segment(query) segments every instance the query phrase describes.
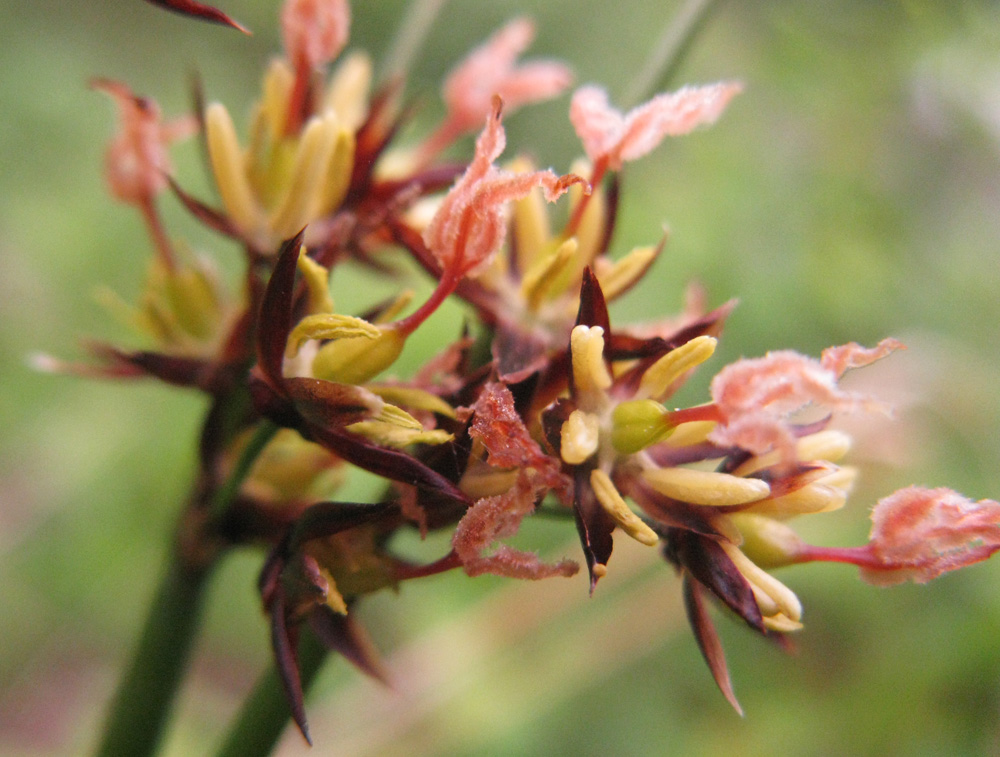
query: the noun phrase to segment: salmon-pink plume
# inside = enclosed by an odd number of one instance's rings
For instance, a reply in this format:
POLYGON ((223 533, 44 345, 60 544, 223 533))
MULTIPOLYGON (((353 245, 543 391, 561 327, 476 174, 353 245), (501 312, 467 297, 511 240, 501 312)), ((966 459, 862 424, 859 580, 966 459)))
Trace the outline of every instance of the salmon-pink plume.
POLYGON ((350 24, 350 8, 347 0, 287 0, 281 12, 281 24, 283 41, 289 60, 295 65, 311 69, 334 60, 344 48, 348 39, 350 24))
POLYGON ((899 344, 894 340, 884 340, 875 349, 867 350, 854 344, 825 350, 823 362, 791 351, 772 352, 761 358, 739 360, 726 367, 716 375, 711 384, 711 393, 721 419, 720 424, 709 437, 714 443, 724 446, 736 446, 758 455, 777 448, 788 458, 794 454, 794 435, 787 421, 791 414, 811 404, 832 410, 887 411, 887 407, 870 397, 844 391, 837 386, 837 379, 844 370, 870 362, 891 352, 899 344))
POLYGON ((168 185, 167 175, 171 169, 167 148, 170 143, 195 134, 198 122, 192 117, 184 117, 167 122, 163 122, 161 110, 155 101, 134 95, 127 86, 117 81, 99 79, 92 82, 91 86, 110 95, 118 106, 120 129, 110 144, 105 155, 105 176, 112 195, 120 201, 135 205, 145 204, 168 185))
POLYGON ((591 161, 595 164, 606 163, 608 170, 619 170, 624 162, 634 160, 650 152, 666 137, 687 134, 699 126, 714 123, 733 96, 742 91, 742 84, 731 82, 721 82, 716 84, 699 87, 686 87, 672 93, 663 93, 624 114, 609 105, 606 91, 596 86, 583 86, 574 93, 570 108, 570 119, 591 161))
POLYGON ((538 442, 534 440, 514 406, 514 398, 507 386, 501 383, 492 383, 485 386, 473 407, 474 416, 469 435, 482 442, 489 455, 488 462, 493 467, 531 469, 542 483, 552 489, 569 489, 569 479, 560 472, 560 463, 554 458, 545 454, 538 442))
POLYGON ((823 366, 834 373, 839 379, 847 370, 865 366, 886 356, 897 349, 905 349, 904 343, 892 338, 882 339, 874 348, 865 348, 854 342, 826 349, 822 352, 820 361, 823 366))
POLYGON ((467 511, 458 524, 453 535, 452 543, 466 573, 471 576, 489 573, 514 578, 536 580, 559 575, 567 577, 577 574, 579 567, 574 561, 564 559, 556 563, 543 563, 536 554, 515 549, 505 544, 496 545, 491 553, 486 553, 500 539, 515 535, 524 517, 534 510, 536 491, 526 474, 520 474, 514 486, 500 495, 480 499, 467 511))
POLYGON ((928 489, 914 486, 900 490, 880 500, 872 512, 873 525, 868 548, 878 567, 861 566, 861 576, 868 582, 879 585, 892 585, 908 580, 925 583, 942 574, 986 559, 1000 549, 1000 503, 990 500, 973 501, 947 488, 928 489))
POLYGON ((521 17, 513 20, 497 32, 485 43, 474 51, 450 73, 443 86, 443 98, 448 109, 447 121, 452 132, 458 134, 476 129, 481 122, 482 115, 490 109, 492 98, 499 94, 509 111, 528 104, 557 96, 572 83, 572 73, 568 67, 560 63, 549 61, 538 61, 517 66, 517 58, 528 48, 534 37, 534 25, 529 19, 521 17))
POLYGON ((497 169, 492 162, 504 151, 505 133, 501 123, 501 100, 497 97, 487 118, 486 125, 476 143, 474 156, 466 171, 447 194, 423 235, 424 242, 434 255, 446 276, 456 279, 466 275, 475 276, 486 268, 503 243, 507 227, 506 203, 524 197, 535 187, 541 187, 547 200, 552 203, 574 183, 587 184, 579 177, 571 174, 559 176, 548 170, 525 173, 513 173, 497 169))
POLYGON ((573 576, 579 568, 574 562, 566 560, 553 564, 542 563, 536 555, 500 545, 490 554, 485 554, 498 540, 514 535, 524 517, 534 510, 535 502, 548 491, 555 490, 564 496, 568 496, 570 482, 560 471, 560 464, 545 453, 531 435, 514 406, 514 397, 503 383, 491 383, 484 387, 473 407, 474 416, 469 435, 482 443, 487 452, 487 463, 493 467, 519 470, 515 483, 504 494, 481 498, 464 515, 453 536, 453 546, 468 575, 488 573, 528 579, 538 579, 556 575, 573 576))

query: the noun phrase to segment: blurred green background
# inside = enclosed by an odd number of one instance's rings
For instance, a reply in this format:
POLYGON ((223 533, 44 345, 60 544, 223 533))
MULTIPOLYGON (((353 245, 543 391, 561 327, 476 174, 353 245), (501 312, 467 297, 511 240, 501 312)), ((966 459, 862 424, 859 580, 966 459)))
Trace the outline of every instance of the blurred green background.
MULTIPOLYGON (((714 128, 669 143, 628 169, 616 251, 654 242, 668 223, 672 237, 652 276, 613 311, 618 323, 676 312, 687 281, 700 280, 713 304, 740 297, 713 365, 787 346, 812 354, 831 344, 898 336, 910 349, 851 378, 897 403, 897 421, 856 423, 861 483, 847 509, 801 527, 818 544, 862 544, 875 499, 905 484, 949 485, 974 498, 1000 497, 1000 262, 1000 12, 994 2, 724 2, 696 42, 675 84, 739 78, 746 88, 714 128)), ((85 86, 91 75, 117 78, 160 101, 169 116, 187 108, 187 74, 197 68, 209 94, 243 114, 256 96, 260 68, 276 48, 277 1, 228 0, 217 3, 256 32, 252 37, 168 15, 139 0, 7 0, 0 39, 0 754, 75 755, 89 750, 161 569, 174 516, 187 490, 202 399, 152 384, 120 385, 34 374, 24 364, 33 350, 78 359, 81 336, 128 339, 93 301, 100 285, 135 296, 149 252, 138 217, 105 196, 100 159, 113 124, 111 103, 85 86)), ((318 755, 651 755, 979 755, 1000 753, 1000 562, 981 565, 923 587, 871 588, 846 567, 810 565, 779 574, 802 598, 807 614, 797 653, 787 656, 725 617, 718 620, 745 718, 736 717, 716 690, 683 619, 675 576, 655 555, 618 538, 609 576, 589 599, 584 579, 533 584, 450 575, 414 583, 365 603, 359 613, 386 656, 397 687, 383 690, 337 660, 328 665, 308 708, 318 755)), ((533 54, 559 56, 574 65, 580 82, 601 82, 620 98, 679 4, 638 0, 454 1, 446 4, 410 82, 430 117, 440 109, 436 86, 445 70, 506 19, 526 11, 539 22, 533 54)), ((231 557, 212 583, 206 627, 164 753, 210 754, 268 656, 267 635, 253 587, 261 556, 250 552, 231 557)), ((510 118, 508 155, 520 148, 563 171, 579 151, 561 99, 510 118)), ((352 42, 379 55, 395 32, 405 2, 356 1, 352 42)), ((170 227, 233 269, 234 249, 197 228, 168 200, 170 227)), ((577 556, 571 526, 548 522, 526 529, 525 541, 577 556)), ((181 183, 206 196, 193 146, 175 150, 181 183)), ((289 733, 280 754, 306 754, 298 734, 289 733)), ((692 386, 687 399, 699 402, 710 371, 692 386)), ((334 292, 344 309, 355 304, 349 292, 334 292)))

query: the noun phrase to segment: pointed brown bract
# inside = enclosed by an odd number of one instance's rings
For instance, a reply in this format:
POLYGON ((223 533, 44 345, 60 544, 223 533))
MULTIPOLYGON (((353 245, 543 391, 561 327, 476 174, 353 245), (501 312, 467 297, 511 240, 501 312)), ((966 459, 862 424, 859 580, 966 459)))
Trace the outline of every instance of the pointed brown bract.
POLYGON ((578 466, 574 474, 574 511, 577 528, 590 574, 590 590, 592 594, 599 579, 607 573, 606 567, 613 549, 612 533, 616 525, 607 512, 599 503, 590 484, 590 469, 578 466))
POLYGON ((295 277, 304 231, 282 244, 264 295, 258 320, 257 337, 257 359, 263 374, 275 388, 281 387, 283 380, 282 366, 288 338, 292 327, 292 309, 295 277))
POLYGON ((701 652, 720 690, 736 711, 742 716, 743 711, 734 693, 721 641, 709 615, 704 598, 704 587, 686 571, 683 578, 683 591, 686 613, 701 652))
POLYGON ((335 612, 327 606, 318 606, 309 616, 310 626, 325 647, 342 655, 363 673, 384 684, 389 685, 389 675, 370 637, 352 612, 345 615, 335 612))
MULTIPOLYGON (((302 551, 308 542, 341 533, 398 514, 397 508, 386 503, 366 504, 329 502, 317 504, 309 508, 285 534, 266 561, 258 582, 264 606, 270 618, 271 638, 276 667, 286 695, 293 718, 307 742, 311 743, 306 718, 297 655, 299 624, 302 619, 318 612, 322 615, 330 610, 324 602, 326 588, 315 559, 302 551)), ((373 671, 377 669, 371 650, 365 650, 363 636, 352 626, 321 618, 317 621, 321 640, 333 649, 344 648, 351 659, 361 666, 370 666, 373 671)))
POLYGON ((576 324, 603 328, 606 347, 612 339, 609 314, 606 301, 599 282, 591 269, 587 267, 584 272, 580 292, 580 304, 576 324))
POLYGON ((181 15, 231 27, 247 34, 251 34, 248 29, 215 7, 192 0, 145 0, 151 4, 181 15))
POLYGON ((686 531, 671 529, 668 534, 668 558, 688 571, 694 579, 706 588, 757 631, 764 633, 763 619, 751 586, 717 541, 686 531))

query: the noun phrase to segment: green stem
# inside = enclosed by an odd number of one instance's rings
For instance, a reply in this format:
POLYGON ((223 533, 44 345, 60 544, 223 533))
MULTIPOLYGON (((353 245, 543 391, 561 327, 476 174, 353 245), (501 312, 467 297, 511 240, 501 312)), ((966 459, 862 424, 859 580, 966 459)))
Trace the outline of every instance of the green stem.
POLYGON ((153 754, 157 747, 176 692, 183 677, 194 637, 198 627, 204 590, 211 572, 211 566, 193 568, 186 566, 174 555, 159 587, 131 664, 117 691, 97 754, 103 757, 138 757, 153 754))
POLYGON ((269 420, 264 420, 257 429, 238 459, 234 469, 229 477, 217 491, 211 501, 209 512, 212 518, 221 519, 232 503, 260 454, 269 442, 281 428, 269 420))
POLYGON ((664 90, 669 85, 690 49, 693 41, 705 25, 713 10, 721 4, 721 0, 687 0, 664 30, 644 68, 633 80, 622 100, 623 107, 631 107, 648 98, 654 93, 664 90))
MULTIPOLYGON (((250 697, 245 703, 226 741, 218 753, 218 757, 264 757, 270 754, 290 719, 290 712, 284 689, 276 668, 272 666, 261 677, 250 697)), ((307 626, 303 626, 298 651, 298 659, 303 692, 308 692, 327 655, 327 651, 307 626)))

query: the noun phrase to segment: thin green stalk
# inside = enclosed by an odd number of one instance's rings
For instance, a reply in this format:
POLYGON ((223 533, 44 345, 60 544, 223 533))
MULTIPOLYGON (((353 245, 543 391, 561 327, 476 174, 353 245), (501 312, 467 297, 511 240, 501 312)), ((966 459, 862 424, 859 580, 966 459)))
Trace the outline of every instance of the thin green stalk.
MULTIPOLYGON (((284 689, 276 668, 272 666, 262 675, 250 697, 245 703, 226 741, 218 753, 218 757, 265 757, 271 753, 290 719, 290 712, 284 689)), ((327 656, 327 651, 311 631, 304 625, 298 649, 298 658, 302 690, 307 693, 327 656)))
POLYGON ((117 691, 97 754, 101 757, 144 757, 155 753, 172 706, 173 699, 186 670, 187 662, 200 619, 203 594, 212 566, 193 568, 184 565, 178 557, 173 556, 159 587, 132 661, 117 691))
POLYGON ((216 519, 220 518, 225 514, 252 468, 259 455, 281 427, 268 420, 264 420, 257 429, 240 456, 230 476, 215 493, 210 505, 210 516, 216 519))
POLYGON ((721 0, 687 0, 663 31, 644 68, 633 80, 628 90, 622 98, 622 107, 630 107, 667 88, 689 51, 694 40, 703 28, 712 12, 721 4, 721 0))
POLYGON ((408 5, 405 16, 399 26, 395 37, 384 60, 382 81, 390 80, 395 77, 403 78, 412 66, 412 62, 428 35, 433 24, 447 0, 417 0, 408 5))
MULTIPOLYGON (((97 753, 98 757, 148 757, 156 752, 179 685, 187 670, 187 663, 200 622, 205 585, 225 545, 215 545, 211 552, 194 559, 186 558, 184 547, 176 548, 152 603, 136 651, 116 693, 97 753)), ((212 518, 220 519, 230 506, 260 453, 279 428, 266 420, 260 426, 239 458, 232 473, 210 500, 209 513, 212 518)), ((183 519, 180 531, 183 541, 185 528, 183 519)))

